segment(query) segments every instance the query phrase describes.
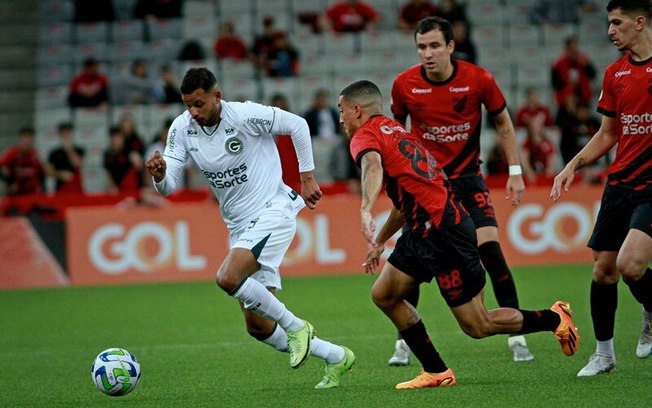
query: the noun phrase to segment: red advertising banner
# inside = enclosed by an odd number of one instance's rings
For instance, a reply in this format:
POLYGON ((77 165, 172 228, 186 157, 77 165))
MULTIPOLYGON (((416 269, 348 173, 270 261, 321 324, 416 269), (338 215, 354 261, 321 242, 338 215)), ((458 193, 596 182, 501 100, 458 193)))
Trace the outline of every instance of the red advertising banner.
MULTIPOLYGON (((145 207, 126 209, 118 209, 114 207, 72 208, 67 211, 68 260, 71 282, 77 285, 175 280, 212 279, 228 249, 227 232, 215 204, 199 203, 186 204, 178 203, 168 207, 157 209, 145 207)), ((600 199, 602 188, 576 185, 556 203, 549 198, 549 188, 531 188, 527 190, 522 204, 517 208, 511 208, 508 201, 503 199, 503 191, 496 189, 492 193, 499 223, 500 240, 508 263, 513 266, 524 265, 578 263, 591 263, 591 251, 585 246, 591 234, 600 199)), ((317 210, 304 209, 299 215, 295 239, 286 256, 282 272, 284 276, 325 274, 363 273, 362 263, 366 253, 366 245, 360 231, 359 210, 360 198, 352 195, 326 196, 319 204, 317 210)), ((377 204, 375 216, 378 228, 385 222, 391 203, 383 195, 377 204)), ((392 242, 387 244, 387 253, 391 252, 392 242)))

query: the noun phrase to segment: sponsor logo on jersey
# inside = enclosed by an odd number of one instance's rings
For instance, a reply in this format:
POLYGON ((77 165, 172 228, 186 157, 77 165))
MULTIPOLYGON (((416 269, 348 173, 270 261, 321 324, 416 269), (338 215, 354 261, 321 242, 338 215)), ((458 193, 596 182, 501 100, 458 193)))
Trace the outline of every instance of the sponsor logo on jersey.
POLYGON ((614 76, 617 78, 626 75, 630 75, 631 73, 631 69, 629 69, 627 70, 619 71, 614 74, 614 76))
POLYGON ((198 134, 199 133, 195 130, 191 128, 190 128, 188 129, 187 130, 187 135, 190 137, 196 137, 198 134))
POLYGON ((199 150, 198 149, 194 147, 193 147, 189 148, 190 153, 191 152, 195 152, 199 150))
POLYGON ((229 188, 242 184, 248 181, 248 176, 246 173, 247 165, 243 163, 240 166, 220 172, 214 172, 203 170, 201 171, 212 188, 216 189, 229 188))
POLYGON ((469 140, 469 131, 471 128, 471 122, 463 122, 465 123, 446 126, 427 126, 423 125, 420 127, 423 132, 422 137, 423 139, 433 141, 439 143, 450 143, 469 140))
POLYGON ((254 117, 252 117, 247 119, 247 123, 251 124, 252 125, 258 125, 271 126, 272 122, 272 121, 267 119, 254 117))
POLYGON ((244 144, 239 138, 235 137, 231 137, 226 140, 225 144, 225 148, 226 152, 232 155, 236 155, 241 153, 242 152, 244 148, 244 144))
POLYGON ((623 125, 622 128, 622 135, 647 135, 652 134, 652 114, 648 112, 641 114, 626 114, 624 113, 620 115, 620 120, 623 125))
POLYGON ((412 88, 411 92, 414 94, 421 94, 432 93, 432 89, 431 88, 423 89, 416 88, 412 88))
POLYGON ((451 87, 450 86, 449 91, 454 93, 465 92, 469 92, 470 90, 470 86, 466 85, 468 86, 462 87, 451 87))
POLYGON ((646 73, 652 73, 652 67, 647 67, 646 69, 646 73))
POLYGON ((408 132, 401 126, 392 126, 382 125, 384 126, 380 126, 380 131, 385 134, 390 135, 395 132, 399 132, 406 133, 408 132))
POLYGON ((227 136, 232 134, 236 131, 235 130, 234 128, 227 128, 226 130, 225 128, 225 133, 227 136))
POLYGON ((167 141, 167 147, 170 152, 174 152, 175 146, 175 142, 177 130, 177 128, 173 128, 171 131, 167 141))
POLYGON ((462 113, 464 110, 466 106, 468 98, 467 99, 467 95, 465 95, 457 101, 455 103, 453 107, 454 111, 458 113, 462 113))

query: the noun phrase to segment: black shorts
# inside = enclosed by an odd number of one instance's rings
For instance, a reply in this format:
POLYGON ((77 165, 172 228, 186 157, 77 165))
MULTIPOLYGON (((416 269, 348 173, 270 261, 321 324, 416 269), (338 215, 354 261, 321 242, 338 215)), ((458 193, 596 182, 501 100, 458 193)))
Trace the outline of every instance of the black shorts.
POLYGON ((475 175, 462 177, 450 180, 451 186, 454 193, 457 198, 463 205, 469 213, 472 219, 476 229, 482 227, 491 226, 498 227, 494 208, 491 201, 489 190, 482 176, 475 175))
POLYGON ((481 266, 478 253, 475 226, 469 217, 464 216, 459 224, 439 230, 434 230, 425 238, 411 232, 405 232, 399 237, 394 250, 388 259, 389 263, 403 272, 413 277, 420 282, 431 282, 435 276, 441 293, 449 307, 455 307, 468 302, 479 293, 485 286, 485 272, 481 266))
POLYGON ((618 186, 607 185, 603 193, 600 208, 592 235, 587 246, 596 251, 619 251, 630 229, 637 229, 652 237, 652 190, 638 191, 618 186))

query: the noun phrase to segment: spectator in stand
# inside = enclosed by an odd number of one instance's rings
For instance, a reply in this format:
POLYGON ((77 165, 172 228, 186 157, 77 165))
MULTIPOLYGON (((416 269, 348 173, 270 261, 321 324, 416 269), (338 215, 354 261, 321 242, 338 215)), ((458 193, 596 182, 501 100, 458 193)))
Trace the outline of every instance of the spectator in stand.
POLYGON ((105 21, 110 22, 115 20, 115 10, 112 0, 95 0, 91 1, 87 0, 75 0, 74 4, 75 8, 74 21, 78 23, 84 23, 105 21))
POLYGON ((563 54, 555 60, 551 68, 552 87, 554 88, 555 100, 558 106, 563 106, 565 98, 568 94, 576 94, 579 104, 590 104, 593 96, 592 87, 592 81, 596 76, 596 70, 589 56, 580 51, 579 46, 578 38, 574 36, 570 36, 564 42, 565 46, 563 54))
POLYGON ((181 103, 182 101, 181 95, 174 71, 169 64, 163 64, 160 69, 160 79, 155 85, 153 90, 154 96, 154 101, 159 103, 166 104, 181 103))
POLYGON ((182 16, 183 4, 183 0, 138 0, 133 9, 133 17, 137 19, 144 19, 157 18, 161 19, 178 18, 182 16))
POLYGON ((525 97, 526 99, 525 104, 517 109, 515 120, 515 126, 518 128, 527 128, 531 120, 536 119, 543 118, 544 127, 550 127, 554 125, 553 118, 550 109, 539 100, 539 91, 534 87, 529 87, 525 89, 525 97))
POLYGON ((440 17, 447 20, 452 23, 459 21, 466 21, 470 28, 470 23, 467 17, 465 5, 459 3, 455 0, 440 0, 437 9, 436 16, 440 17))
POLYGON ((329 173, 334 182, 345 182, 348 193, 356 194, 360 194, 361 190, 361 171, 353 159, 350 152, 350 140, 346 135, 341 134, 338 141, 332 147, 329 158, 328 167, 329 173))
POLYGON ((121 117, 118 125, 124 138, 124 143, 128 153, 134 152, 136 156, 133 161, 140 161, 141 163, 138 167, 142 167, 142 162, 144 151, 144 145, 142 139, 138 133, 135 124, 133 116, 129 113, 124 113, 121 117))
POLYGON ((142 169, 142 157, 138 158, 135 152, 129 152, 125 144, 125 138, 119 126, 113 126, 110 130, 110 142, 109 147, 104 151, 103 166, 107 173, 107 192, 111 194, 128 193, 133 193, 137 194, 141 186, 142 177, 140 176, 142 169))
POLYGON ((43 190, 43 185, 45 174, 44 166, 34 147, 34 130, 29 127, 24 127, 18 131, 18 141, 16 145, 8 148, 0 155, 0 174, 7 184, 7 195, 12 196, 39 193, 43 190))
POLYGON ((338 111, 329 105, 328 91, 322 88, 316 90, 310 107, 303 115, 307 122, 309 127, 311 136, 327 139, 333 139, 342 133, 340 127, 338 111))
POLYGON ((70 83, 68 101, 70 106, 74 108, 79 107, 103 107, 105 110, 108 104, 109 94, 108 90, 109 82, 107 76, 100 72, 99 67, 99 62, 94 58, 90 57, 85 60, 82 71, 74 77, 70 83))
POLYGON ((251 51, 251 57, 254 64, 265 73, 267 71, 269 54, 275 48, 277 39, 278 37, 285 36, 285 33, 275 26, 275 19, 271 16, 265 16, 263 20, 263 28, 262 32, 255 36, 251 51))
POLYGON ((284 34, 276 36, 273 47, 267 54, 265 70, 266 68, 266 75, 270 77, 293 77, 299 74, 299 53, 295 47, 291 44, 287 35, 284 34))
POLYGON ((494 144, 488 155, 486 160, 486 164, 487 174, 491 176, 507 176, 509 171, 509 165, 506 154, 503 144, 503 137, 496 137, 494 140, 494 144))
POLYGON ((552 177, 556 174, 555 163, 555 151, 554 144, 545 132, 544 121, 544 117, 536 117, 529 121, 527 128, 527 136, 521 147, 521 160, 523 167, 523 171, 526 177, 531 183, 535 184, 540 176, 548 177, 552 177))
POLYGON ((60 140, 60 145, 54 149, 49 153, 47 167, 47 174, 54 178, 56 182, 55 189, 56 193, 83 193, 82 171, 82 167, 85 151, 82 147, 78 146, 73 143, 73 127, 71 123, 65 122, 58 125, 58 133, 60 140))
POLYGON ((568 95, 564 106, 559 111, 557 117, 557 125, 560 130, 560 150, 563 161, 566 164, 579 152, 600 127, 600 120, 596 117, 592 115, 588 105, 584 104, 578 103, 575 95, 568 95))
POLYGON ((129 71, 124 74, 116 84, 114 88, 114 98, 112 98, 114 103, 120 105, 148 104, 154 101, 154 83, 148 78, 148 62, 144 59, 138 59, 133 62, 129 71))
POLYGON ((181 61, 193 61, 202 62, 205 58, 205 53, 202 45, 198 40, 191 39, 184 42, 179 52, 177 59, 181 61))
POLYGON ((457 20, 451 23, 453 24, 455 48, 452 56, 456 59, 465 61, 476 64, 477 56, 475 46, 469 36, 469 26, 467 21, 463 20, 457 20))
POLYGON ((435 5, 429 0, 409 0, 399 9, 399 27, 404 30, 411 31, 415 29, 418 22, 422 19, 429 16, 436 15, 437 9, 435 5))
POLYGON ((331 30, 338 33, 347 33, 365 31, 374 29, 376 23, 380 20, 381 16, 375 8, 369 4, 360 0, 343 0, 336 1, 327 9, 322 17, 322 23, 324 30, 331 30))
POLYGON ((246 44, 240 36, 236 34, 236 29, 234 23, 230 21, 226 21, 222 26, 219 34, 215 41, 213 49, 215 57, 219 60, 224 59, 232 59, 237 61, 241 61, 247 59, 249 55, 248 49, 246 44))
POLYGON ((592 0, 534 0, 534 3, 528 14, 530 22, 534 24, 559 24, 570 23, 577 24, 580 22, 582 13, 597 11, 597 6, 592 0))

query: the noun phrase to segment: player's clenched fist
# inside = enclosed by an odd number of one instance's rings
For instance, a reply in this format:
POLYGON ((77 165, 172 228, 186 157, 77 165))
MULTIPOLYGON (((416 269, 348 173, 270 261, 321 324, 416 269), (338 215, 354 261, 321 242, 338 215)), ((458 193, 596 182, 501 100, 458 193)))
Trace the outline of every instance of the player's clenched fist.
POLYGON ((166 163, 163 157, 159 151, 155 151, 149 159, 145 162, 145 166, 150 175, 153 177, 156 182, 160 182, 165 177, 166 171, 166 163))

